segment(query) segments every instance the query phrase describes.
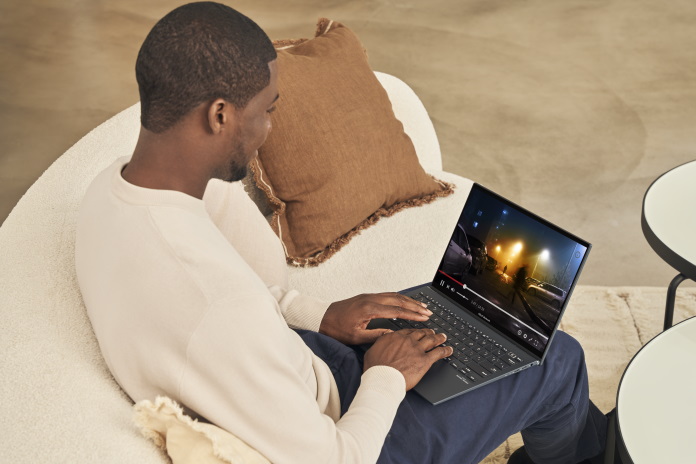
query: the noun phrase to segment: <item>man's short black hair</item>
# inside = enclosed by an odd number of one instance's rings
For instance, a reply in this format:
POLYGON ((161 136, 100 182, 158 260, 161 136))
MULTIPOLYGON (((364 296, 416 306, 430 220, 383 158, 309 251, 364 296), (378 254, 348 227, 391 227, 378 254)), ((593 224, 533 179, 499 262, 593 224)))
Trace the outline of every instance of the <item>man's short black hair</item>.
POLYGON ((262 29, 253 21, 230 7, 212 2, 201 2, 187 4, 177 8, 158 21, 146 38, 139 52, 136 63, 136 74, 141 100, 141 124, 152 132, 160 133, 172 127, 185 115, 199 104, 219 98, 223 98, 238 108, 244 108, 251 99, 270 83, 270 74, 268 63, 276 58, 276 53, 271 41, 262 29))

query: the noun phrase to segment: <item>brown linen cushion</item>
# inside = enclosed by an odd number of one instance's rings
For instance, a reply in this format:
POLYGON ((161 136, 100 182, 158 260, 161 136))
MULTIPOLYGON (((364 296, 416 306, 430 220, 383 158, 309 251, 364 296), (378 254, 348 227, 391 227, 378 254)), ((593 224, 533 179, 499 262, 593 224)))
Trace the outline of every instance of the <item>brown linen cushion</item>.
POLYGON ((272 117, 273 128, 251 167, 257 186, 265 192, 273 209, 271 224, 283 243, 288 263, 296 265, 316 265, 329 258, 361 230, 375 223, 380 217, 389 216, 404 208, 423 204, 452 193, 453 186, 429 176, 419 164, 413 144, 394 115, 389 98, 369 66, 364 49, 355 34, 342 24, 320 18, 315 38, 275 42, 278 53, 278 84, 280 97, 272 117))

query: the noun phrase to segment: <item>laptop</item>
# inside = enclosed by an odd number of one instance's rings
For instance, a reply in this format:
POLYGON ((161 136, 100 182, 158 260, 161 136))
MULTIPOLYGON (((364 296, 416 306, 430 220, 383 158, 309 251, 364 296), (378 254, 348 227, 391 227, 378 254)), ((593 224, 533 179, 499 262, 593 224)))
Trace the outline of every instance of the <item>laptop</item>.
POLYGON ((478 184, 474 184, 443 255, 432 282, 402 291, 407 296, 426 303, 433 314, 427 322, 416 322, 397 319, 374 319, 367 328, 388 328, 394 330, 406 328, 428 328, 448 334, 446 345, 454 347, 453 355, 435 363, 413 390, 434 405, 523 370, 543 363, 571 294, 592 245, 478 184))

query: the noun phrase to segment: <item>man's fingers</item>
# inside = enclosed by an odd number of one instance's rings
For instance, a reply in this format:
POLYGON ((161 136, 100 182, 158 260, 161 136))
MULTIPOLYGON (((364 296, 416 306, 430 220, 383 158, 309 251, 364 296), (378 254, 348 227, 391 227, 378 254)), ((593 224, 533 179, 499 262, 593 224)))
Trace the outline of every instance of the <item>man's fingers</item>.
POLYGON ((397 331, 398 334, 403 335, 407 335, 411 334, 420 330, 421 329, 401 329, 397 331))
POLYGON ((430 336, 434 336, 435 334, 434 330, 430 329, 416 329, 409 333, 412 336, 417 340, 421 341, 430 336))
POLYGON ((453 353, 453 348, 448 346, 438 346, 427 353, 427 355, 432 364, 439 360, 452 355, 453 353))
POLYGON ((369 343, 373 343, 383 335, 394 332, 393 330, 387 329, 370 329, 361 331, 356 336, 355 344, 369 343))
POLYGON ((432 313, 425 304, 398 293, 385 293, 380 295, 383 296, 383 304, 386 306, 396 306, 408 311, 428 316, 432 315, 432 313))
POLYGON ((376 308, 372 318, 395 318, 418 321, 424 321, 428 319, 430 315, 420 312, 416 312, 402 308, 404 307, 389 305, 381 305, 376 308))
POLYGON ((397 294, 398 305, 405 309, 405 310, 424 315, 429 316, 433 314, 427 307, 426 303, 419 302, 403 295, 397 294))
MULTIPOLYGON (((422 347, 425 351, 429 351, 438 346, 444 343, 447 339, 446 335, 441 333, 436 333, 432 331, 419 340, 422 347)), ((430 330, 429 328, 424 330, 430 330)))

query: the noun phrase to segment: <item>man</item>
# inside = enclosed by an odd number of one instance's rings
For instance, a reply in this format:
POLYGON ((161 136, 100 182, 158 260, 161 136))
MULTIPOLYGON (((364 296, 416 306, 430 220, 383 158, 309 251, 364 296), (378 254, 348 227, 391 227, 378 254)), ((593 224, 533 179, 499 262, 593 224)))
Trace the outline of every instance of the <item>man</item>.
POLYGON ((76 262, 80 287, 104 358, 115 378, 134 401, 166 394, 194 413, 235 434, 275 463, 383 462, 477 462, 511 434, 523 429, 529 456, 537 462, 576 462, 599 453, 603 443, 603 416, 588 405, 587 381, 582 351, 576 341, 561 333, 543 368, 533 368, 435 408, 413 393, 408 393, 434 362, 451 354, 451 348, 441 346, 446 338, 429 330, 383 331, 365 330, 370 319, 392 317, 424 321, 431 312, 414 301, 397 294, 364 295, 329 304, 289 290, 282 246, 238 182, 271 129, 270 115, 278 98, 276 54, 267 36, 255 23, 227 6, 207 2, 180 6, 157 23, 143 43, 135 68, 141 96, 141 132, 132 156, 127 153, 93 181, 85 196, 78 223, 76 262), (345 344, 376 342, 363 358, 345 344))

